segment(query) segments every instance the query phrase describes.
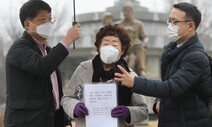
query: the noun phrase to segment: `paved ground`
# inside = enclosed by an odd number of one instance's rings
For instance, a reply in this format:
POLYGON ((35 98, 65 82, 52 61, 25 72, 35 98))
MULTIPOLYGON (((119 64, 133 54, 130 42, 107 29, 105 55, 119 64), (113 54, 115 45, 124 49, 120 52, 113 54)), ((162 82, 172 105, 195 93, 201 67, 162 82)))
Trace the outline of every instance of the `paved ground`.
POLYGON ((157 125, 158 121, 156 120, 150 120, 148 124, 149 125, 145 125, 135 126, 138 127, 157 127, 157 125))
MULTIPOLYGON (((149 125, 141 125, 135 127, 157 127, 157 120, 150 120, 148 124, 149 125)), ((75 123, 73 122, 72 126, 73 124, 73 127, 75 127, 75 123)))

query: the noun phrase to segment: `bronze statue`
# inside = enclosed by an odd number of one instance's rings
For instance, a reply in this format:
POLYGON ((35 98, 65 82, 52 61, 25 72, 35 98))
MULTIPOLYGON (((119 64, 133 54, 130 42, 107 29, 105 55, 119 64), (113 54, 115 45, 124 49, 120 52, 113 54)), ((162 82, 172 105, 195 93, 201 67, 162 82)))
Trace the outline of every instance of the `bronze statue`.
POLYGON ((124 18, 124 19, 118 22, 117 23, 125 29, 126 29, 130 37, 131 41, 131 47, 126 58, 126 60, 128 63, 129 67, 133 69, 137 74, 141 76, 145 76, 146 74, 146 52, 148 39, 144 31, 143 25, 141 21, 134 19, 133 12, 133 7, 129 4, 127 4, 123 6, 122 10, 124 18))
POLYGON ((103 16, 102 21, 103 26, 108 25, 113 23, 113 17, 112 13, 108 12, 105 12, 103 16))

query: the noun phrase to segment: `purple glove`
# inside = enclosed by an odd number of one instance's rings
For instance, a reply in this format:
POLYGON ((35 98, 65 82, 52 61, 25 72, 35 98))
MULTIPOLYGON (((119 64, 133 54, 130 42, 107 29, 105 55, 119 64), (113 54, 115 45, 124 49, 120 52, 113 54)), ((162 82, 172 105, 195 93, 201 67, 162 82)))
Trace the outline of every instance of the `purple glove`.
POLYGON ((88 110, 83 102, 78 102, 80 103, 77 103, 74 109, 74 115, 77 117, 82 117, 82 118, 86 116, 84 115, 88 115, 88 110))
POLYGON ((111 114, 112 117, 119 117, 117 118, 125 119, 125 120, 129 118, 130 114, 130 112, 129 108, 123 105, 119 105, 121 106, 118 106, 112 109, 111 114))

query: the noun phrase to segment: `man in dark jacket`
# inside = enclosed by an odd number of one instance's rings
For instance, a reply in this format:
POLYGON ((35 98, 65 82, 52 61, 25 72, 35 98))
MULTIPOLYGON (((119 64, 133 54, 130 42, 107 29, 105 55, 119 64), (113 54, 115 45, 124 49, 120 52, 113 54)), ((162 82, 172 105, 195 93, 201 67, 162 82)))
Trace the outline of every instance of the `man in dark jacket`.
POLYGON ((167 32, 168 36, 173 41, 164 47, 164 51, 162 57, 161 71, 162 81, 158 80, 153 80, 140 77, 136 77, 126 72, 123 68, 119 67, 123 74, 116 73, 115 76, 116 76, 115 80, 123 84, 128 87, 131 87, 133 92, 139 93, 144 95, 158 97, 157 102, 154 107, 154 111, 158 114, 159 118, 158 127, 211 127, 212 125, 211 121, 208 116, 208 100, 212 95, 212 88, 211 73, 210 68, 209 61, 207 57, 204 53, 204 48, 202 44, 199 40, 196 31, 200 23, 201 19, 201 14, 199 10, 193 5, 189 3, 179 3, 172 6, 174 7, 169 16, 168 22, 167 32))
POLYGON ((63 109, 60 105, 60 100, 63 94, 62 91, 62 87, 61 78, 59 72, 58 67, 66 57, 69 53, 68 48, 73 41, 77 40, 80 36, 80 24, 77 24, 70 28, 61 42, 59 43, 52 50, 47 44, 47 39, 52 33, 52 26, 53 24, 51 14, 51 7, 45 2, 41 0, 31 0, 22 5, 20 12, 20 18, 22 25, 25 29, 22 37, 14 42, 10 48, 7 55, 6 60, 6 65, 7 97, 5 115, 5 127, 71 127, 71 122, 68 116, 64 113, 63 109))

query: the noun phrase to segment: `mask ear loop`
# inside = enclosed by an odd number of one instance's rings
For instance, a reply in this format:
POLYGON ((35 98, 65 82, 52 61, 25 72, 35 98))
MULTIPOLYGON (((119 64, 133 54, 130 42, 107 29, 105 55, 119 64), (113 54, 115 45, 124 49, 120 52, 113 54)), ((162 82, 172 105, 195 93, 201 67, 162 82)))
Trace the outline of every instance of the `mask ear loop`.
MULTIPOLYGON (((192 21, 188 22, 190 23, 189 28, 190 29, 192 29, 192 21)), ((194 22, 193 21, 193 23, 194 23, 194 22)))
MULTIPOLYGON (((180 37, 181 38, 187 34, 189 33, 189 29, 188 31, 183 34, 184 35, 179 35, 180 37)), ((181 28, 185 27, 189 22, 188 23, 180 27, 181 28)))
POLYGON ((24 31, 27 31, 29 29, 26 27, 24 27, 24 31))
MULTIPOLYGON (((24 31, 28 31, 28 29, 25 25, 24 27, 24 31)), ((27 25, 29 24, 30 21, 27 21, 28 22, 27 25)), ((25 22, 26 22, 26 21, 25 21, 25 22)))

